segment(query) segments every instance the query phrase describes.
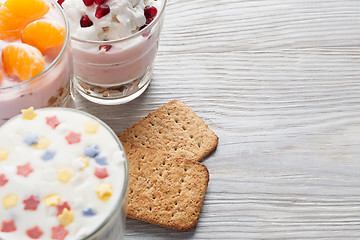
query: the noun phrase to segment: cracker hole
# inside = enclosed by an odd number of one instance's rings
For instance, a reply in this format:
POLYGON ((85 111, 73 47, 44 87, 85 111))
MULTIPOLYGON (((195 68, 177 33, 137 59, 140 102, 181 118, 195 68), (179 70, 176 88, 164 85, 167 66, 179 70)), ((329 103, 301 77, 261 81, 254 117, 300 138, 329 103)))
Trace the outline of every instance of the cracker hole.
POLYGON ((184 168, 184 170, 186 173, 188 169, 186 168, 184 168))
POLYGON ((164 162, 163 160, 162 165, 165 165, 165 161, 164 162))
POLYGON ((157 132, 161 135, 163 133, 160 131, 157 132))
POLYGON ((187 130, 185 126, 182 126, 182 128, 185 132, 187 130))
POLYGON ((154 194, 152 197, 155 201, 156 198, 154 194))
POLYGON ((144 159, 145 157, 145 155, 144 155, 140 158, 144 159))
POLYGON ((175 202, 175 206, 179 205, 178 204, 178 202, 175 202))
POLYGON ((161 172, 160 171, 159 176, 162 176, 164 174, 161 172))
POLYGON ((138 135, 136 134, 133 136, 136 138, 138 138, 138 135))
POLYGON ((175 146, 174 151, 177 151, 177 148, 175 146))
POLYGON ((131 188, 130 191, 131 194, 134 192, 131 188))
POLYGON ((141 170, 141 167, 139 165, 138 170, 141 170))
POLYGON ((170 116, 170 112, 167 112, 167 115, 170 116))
POLYGON ((174 217, 174 213, 173 212, 171 216, 174 217))
POLYGON ((201 147, 201 143, 199 141, 198 144, 197 144, 199 148, 201 147))
POLYGON ((179 189, 178 191, 179 195, 181 193, 181 189, 179 189))
POLYGON ((190 135, 190 138, 193 139, 195 137, 192 135, 190 135))
POLYGON ((177 119, 175 119, 175 123, 178 123, 179 120, 177 119))
POLYGON ((145 146, 145 143, 143 142, 141 142, 141 145, 145 146))
POLYGON ((154 123, 152 122, 150 122, 151 126, 154 126, 154 123))
POLYGON ((152 209, 153 208, 149 207, 149 211, 152 211, 152 209))
POLYGON ((181 182, 184 183, 184 178, 181 178, 181 182))

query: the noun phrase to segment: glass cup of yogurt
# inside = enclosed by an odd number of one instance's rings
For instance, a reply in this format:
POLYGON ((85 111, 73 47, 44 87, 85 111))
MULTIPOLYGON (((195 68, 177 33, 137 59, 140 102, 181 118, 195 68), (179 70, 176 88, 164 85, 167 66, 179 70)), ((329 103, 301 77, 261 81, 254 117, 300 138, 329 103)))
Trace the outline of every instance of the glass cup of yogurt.
POLYGON ((74 101, 71 93, 72 89, 71 77, 73 72, 72 57, 70 43, 70 32, 68 22, 62 10, 55 1, 43 0, 29 0, 25 1, 17 0, 0 0, 0 52, 1 56, 0 63, 0 125, 10 118, 17 114, 21 109, 33 106, 37 108, 44 107, 74 107, 74 101))
POLYGON ((82 96, 91 101, 99 104, 112 105, 125 103, 134 99, 142 94, 150 83, 152 76, 154 61, 158 49, 160 32, 163 24, 166 0, 61 0, 63 8, 70 21, 71 34, 74 63, 74 81, 75 87, 82 96))
POLYGON ((22 110, 23 114, 12 118, 0 127, 0 183, 0 240, 18 239, 109 240, 120 240, 124 238, 127 203, 128 169, 128 164, 125 152, 117 136, 104 122, 89 114, 75 109, 65 108, 50 108, 36 109, 31 108, 22 110))

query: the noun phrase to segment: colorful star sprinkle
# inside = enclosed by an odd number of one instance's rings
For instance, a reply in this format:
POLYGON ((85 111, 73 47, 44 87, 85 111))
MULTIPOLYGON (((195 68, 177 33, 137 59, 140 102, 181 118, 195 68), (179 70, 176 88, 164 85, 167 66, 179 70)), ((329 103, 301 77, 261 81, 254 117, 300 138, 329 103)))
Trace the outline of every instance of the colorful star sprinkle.
POLYGON ((8 159, 9 152, 5 150, 0 148, 0 161, 4 161, 8 159))
POLYGON ((84 125, 84 129, 85 133, 90 134, 96 134, 98 130, 99 126, 99 124, 94 121, 91 121, 89 122, 84 125))
POLYGON ((67 236, 69 232, 61 225, 60 225, 56 227, 53 227, 52 229, 52 233, 51 238, 57 240, 64 240, 66 236, 67 236))
POLYGON ((65 208, 62 213, 63 214, 58 215, 58 218, 60 222, 64 227, 72 223, 74 219, 74 213, 65 208))
POLYGON ((84 216, 90 216, 88 217, 92 216, 95 216, 96 214, 93 210, 92 208, 88 208, 87 210, 83 210, 82 212, 84 216))
POLYGON ((96 163, 102 166, 108 165, 107 160, 105 156, 96 156, 95 159, 96 163))
POLYGON ((98 198, 102 201, 107 202, 110 198, 112 195, 112 186, 110 184, 106 183, 100 183, 96 189, 96 194, 97 192, 98 198))
POLYGON ((66 201, 64 202, 56 205, 57 209, 57 216, 63 213, 63 210, 66 209, 69 211, 71 210, 71 209, 67 202, 66 201))
POLYGON ((11 221, 3 221, 2 223, 1 232, 11 232, 16 231, 16 228, 14 220, 9 220, 11 221))
POLYGON ((56 153, 57 152, 46 150, 45 153, 40 157, 45 161, 52 160, 54 157, 56 153))
POLYGON ((92 145, 90 146, 85 148, 85 156, 92 158, 96 157, 100 152, 100 151, 97 145, 92 145))
POLYGON ((38 143, 34 145, 35 149, 39 150, 43 150, 47 149, 47 148, 50 144, 51 143, 46 137, 42 137, 40 138, 38 143))
POLYGON ((109 176, 107 172, 107 169, 105 168, 96 168, 95 171, 95 176, 101 179, 105 178, 109 176))
POLYGON ((56 116, 51 116, 53 117, 47 117, 46 119, 46 123, 51 127, 54 129, 60 124, 60 123, 56 116))
POLYGON ((24 165, 17 166, 17 175, 21 175, 25 177, 27 177, 32 171, 33 173, 33 169, 30 165, 30 163, 28 163, 24 165))
POLYGON ((8 180, 5 175, 6 174, 0 174, 0 187, 4 186, 8 181, 8 180))
POLYGON ((32 146, 33 144, 37 144, 38 142, 37 135, 33 134, 27 134, 24 139, 24 141, 27 145, 32 146))
POLYGON ((40 203, 40 199, 39 201, 38 199, 33 196, 35 195, 31 195, 31 196, 24 200, 23 201, 24 205, 25 203, 24 210, 36 210, 39 203, 40 203))
POLYGON ((22 119, 28 120, 32 120, 38 115, 34 112, 34 108, 33 107, 29 107, 31 108, 21 110, 22 114, 23 114, 22 119))
POLYGON ((56 206, 60 201, 60 195, 56 194, 52 194, 50 195, 45 198, 44 197, 44 201, 46 205, 46 206, 50 207, 51 206, 56 206))
POLYGON ((80 133, 76 133, 71 131, 66 137, 65 137, 68 143, 70 144, 79 143, 81 140, 81 135, 80 133))
POLYGON ((9 208, 17 206, 18 196, 13 194, 8 194, 10 195, 5 196, 2 201, 3 205, 5 209, 9 209, 9 208))
POLYGON ((32 228, 27 230, 26 233, 28 236, 29 237, 32 239, 39 239, 43 234, 42 230, 37 226, 36 226, 32 228))
POLYGON ((58 169, 57 174, 57 180, 65 184, 70 180, 73 176, 70 170, 66 168, 60 168, 62 169, 58 169))

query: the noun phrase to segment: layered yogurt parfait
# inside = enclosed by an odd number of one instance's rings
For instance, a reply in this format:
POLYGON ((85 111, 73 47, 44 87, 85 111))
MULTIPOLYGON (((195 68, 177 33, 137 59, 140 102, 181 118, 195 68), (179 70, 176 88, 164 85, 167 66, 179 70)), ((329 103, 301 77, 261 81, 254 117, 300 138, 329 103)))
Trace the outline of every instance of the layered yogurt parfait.
POLYGON ((22 110, 22 114, 13 118, 0 127, 0 239, 5 240, 37 239, 76 240, 122 240, 124 235, 128 177, 128 168, 126 156, 117 137, 110 128, 98 119, 84 112, 66 108, 47 108, 35 110, 31 108, 22 110))
POLYGON ((154 60, 158 49, 160 31, 163 23, 166 0, 58 0, 70 21, 74 62, 74 79, 75 87, 81 95, 93 102, 104 104, 119 104, 127 102, 135 98, 145 91, 151 80, 154 60))
POLYGON ((61 9, 56 2, 44 0, 0 0, 0 52, 1 56, 0 63, 0 125, 10 118, 17 114, 21 109, 33 106, 37 108, 46 107, 73 106, 73 100, 70 93, 71 88, 72 64, 69 29, 67 21, 61 9))

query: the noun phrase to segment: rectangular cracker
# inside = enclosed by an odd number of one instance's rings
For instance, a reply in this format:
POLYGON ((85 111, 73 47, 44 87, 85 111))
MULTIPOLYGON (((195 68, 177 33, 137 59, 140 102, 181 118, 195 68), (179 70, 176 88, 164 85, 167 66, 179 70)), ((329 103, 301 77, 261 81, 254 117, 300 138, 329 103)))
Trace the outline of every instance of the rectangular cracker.
POLYGON ((186 231, 195 227, 198 221, 209 179, 209 173, 205 165, 199 162, 176 157, 170 154, 149 149, 141 148, 124 144, 125 149, 128 157, 130 174, 129 181, 128 211, 126 216, 136 219, 179 231, 186 231))
POLYGON ((176 156, 198 161, 200 161, 215 149, 218 143, 218 138, 199 117, 188 106, 181 102, 176 100, 173 100, 150 113, 144 118, 133 125, 119 135, 120 140, 123 144, 127 144, 159 150, 172 154, 176 156))

